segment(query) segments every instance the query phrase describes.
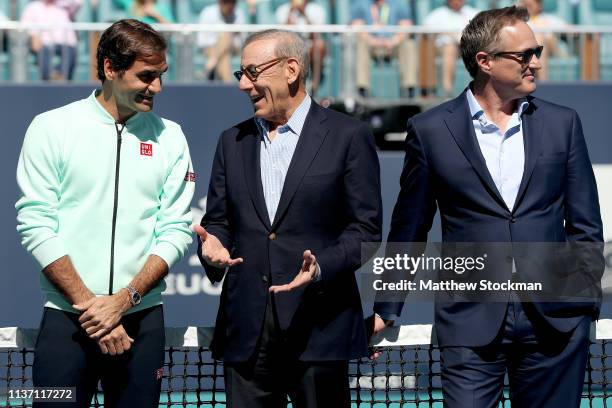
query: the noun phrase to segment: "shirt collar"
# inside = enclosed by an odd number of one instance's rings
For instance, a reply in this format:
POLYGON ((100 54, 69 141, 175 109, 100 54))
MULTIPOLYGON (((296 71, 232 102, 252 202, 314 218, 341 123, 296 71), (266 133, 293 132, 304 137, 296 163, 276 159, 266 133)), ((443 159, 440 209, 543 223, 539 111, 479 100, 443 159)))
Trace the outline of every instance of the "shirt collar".
MULTIPOLYGON (((98 118, 107 123, 116 123, 115 119, 112 116, 99 102, 97 99, 97 97, 102 90, 100 89, 94 89, 92 93, 88 99, 92 106, 95 112, 98 114, 98 118)), ((124 125, 130 125, 136 121, 142 114, 141 112, 137 112, 127 120, 124 125)))
MULTIPOLYGON (((300 136, 304 126, 306 118, 312 103, 311 98, 307 93, 300 104, 289 119, 286 124, 278 127, 278 132, 283 133, 291 131, 298 136, 300 136)), ((267 121, 260 118, 255 118, 255 121, 259 130, 262 135, 266 136, 268 132, 269 128, 267 121)))
MULTIPOLYGON (((480 120, 481 118, 486 121, 484 118, 484 111, 478 102, 471 90, 471 86, 467 88, 466 95, 470 111, 470 115, 473 120, 480 120)), ((529 105, 528 100, 524 97, 518 100, 518 114, 519 118, 520 118, 529 105)))

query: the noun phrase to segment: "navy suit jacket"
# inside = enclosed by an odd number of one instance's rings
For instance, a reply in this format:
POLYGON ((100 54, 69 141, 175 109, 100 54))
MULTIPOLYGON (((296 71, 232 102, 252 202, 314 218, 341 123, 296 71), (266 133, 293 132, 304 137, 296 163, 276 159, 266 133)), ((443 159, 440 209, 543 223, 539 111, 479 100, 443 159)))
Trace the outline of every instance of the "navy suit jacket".
MULTIPOLYGON (((524 172, 514 208, 508 209, 490 175, 476 137, 465 92, 458 97, 412 118, 408 122, 405 161, 400 181, 401 189, 393 214, 388 242, 425 242, 438 207, 440 211, 443 242, 564 242, 568 241, 603 242, 602 226, 595 180, 578 115, 574 110, 528 96, 529 106, 522 116, 525 157, 524 172)), ((490 343, 499 331, 505 316, 507 303, 447 303, 435 303, 435 322, 437 338, 440 346, 481 346, 490 343)), ((581 303, 535 302, 534 307, 544 323, 561 332, 570 331, 585 314, 596 315, 600 304, 596 301, 581 303)), ((377 302, 374 310, 382 314, 400 314, 403 304, 396 302, 377 302)), ((506 268, 507 278, 511 276, 511 268, 506 268)))
MULTIPOLYGON (((321 280, 310 284, 304 289, 275 295, 279 324, 293 352, 303 361, 346 360, 367 355, 367 344, 361 304, 355 274, 361 263, 361 243, 381 241, 382 203, 380 192, 380 170, 373 137, 367 125, 340 113, 322 108, 313 101, 287 173, 274 221, 270 222, 264 200, 260 167, 260 137, 254 119, 249 119, 223 132, 219 140, 213 164, 206 209, 201 225, 218 238, 234 257, 242 257, 244 262, 228 269, 223 285, 212 348, 215 357, 230 361, 244 361, 252 356, 261 333, 269 284, 279 285, 291 282, 301 268, 304 250, 310 249, 316 257, 322 271, 321 280)), ((214 282, 222 280, 224 271, 210 266, 202 260, 200 243, 198 252, 209 279, 214 282)))

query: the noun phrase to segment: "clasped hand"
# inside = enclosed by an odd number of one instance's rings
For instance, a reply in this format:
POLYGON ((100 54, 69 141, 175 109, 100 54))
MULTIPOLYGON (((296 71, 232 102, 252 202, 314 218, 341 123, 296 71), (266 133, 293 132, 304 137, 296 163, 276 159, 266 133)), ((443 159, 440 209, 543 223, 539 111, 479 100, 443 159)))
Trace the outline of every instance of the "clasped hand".
POLYGON ((81 312, 79 319, 82 328, 91 339, 96 340, 101 350, 105 354, 121 354, 129 349, 134 340, 127 335, 123 326, 119 324, 123 313, 129 308, 129 301, 124 289, 115 294, 108 296, 93 297, 82 303, 73 305, 75 309, 81 312))

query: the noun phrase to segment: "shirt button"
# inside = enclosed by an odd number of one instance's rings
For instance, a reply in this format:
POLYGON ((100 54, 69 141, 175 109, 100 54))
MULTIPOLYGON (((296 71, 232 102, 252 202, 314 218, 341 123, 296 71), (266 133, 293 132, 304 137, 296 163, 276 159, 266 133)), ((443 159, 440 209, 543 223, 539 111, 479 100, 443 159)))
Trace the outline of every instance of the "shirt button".
POLYGON ((277 236, 277 234, 273 232, 269 234, 268 239, 274 241, 272 240, 276 240, 277 236))

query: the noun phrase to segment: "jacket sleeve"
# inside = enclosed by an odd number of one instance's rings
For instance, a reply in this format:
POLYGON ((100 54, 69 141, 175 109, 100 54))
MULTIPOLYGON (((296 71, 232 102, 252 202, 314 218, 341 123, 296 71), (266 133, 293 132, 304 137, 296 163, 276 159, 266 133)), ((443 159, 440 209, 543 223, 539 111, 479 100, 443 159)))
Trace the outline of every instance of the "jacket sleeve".
MULTIPOLYGON (((225 248, 231 252, 233 245, 232 235, 230 230, 227 209, 224 148, 223 143, 224 133, 219 138, 213 162, 207 198, 206 211, 201 221, 201 225, 206 229, 208 233, 217 237, 225 248)), ((213 267, 204 261, 202 254, 202 243, 198 236, 198 256, 203 267, 210 281, 214 283, 222 280, 225 270, 213 267)))
MULTIPOLYGON (((405 249, 409 251, 417 251, 421 246, 415 243, 426 243, 428 233, 431 228, 437 207, 433 192, 430 171, 427 158, 422 141, 412 120, 408 120, 407 135, 405 143, 405 157, 400 182, 400 192, 393 211, 390 232, 386 243, 408 243, 410 247, 405 249)), ((397 297, 402 294, 391 295, 391 299, 382 292, 378 292, 374 306, 374 311, 384 318, 392 319, 401 315, 403 304, 397 297)), ((405 276, 391 276, 390 271, 385 271, 381 276, 381 280, 394 281, 405 276)), ((387 256, 394 256, 389 252, 398 249, 387 249, 387 256)))
POLYGON ((162 258, 170 267, 183 257, 192 241, 192 233, 189 227, 192 221, 190 206, 194 192, 195 184, 195 176, 186 139, 179 126, 177 137, 179 141, 180 148, 176 150, 172 159, 170 168, 163 186, 160 208, 158 212, 154 234, 155 242, 150 252, 162 258))
POLYGON ((61 150, 61 144, 56 134, 51 134, 42 117, 38 115, 30 125, 26 133, 18 162, 17 173, 17 182, 22 194, 15 205, 17 212, 17 230, 21 236, 21 241, 26 250, 32 254, 42 269, 54 261, 67 254, 63 243, 58 233, 58 209, 61 192, 60 188, 62 175, 61 150))
POLYGON ((380 185, 380 169, 373 136, 368 127, 364 124, 354 132, 346 158, 344 173, 344 200, 345 206, 344 213, 348 219, 348 223, 333 245, 315 255, 320 266, 322 280, 324 287, 338 275, 348 271, 355 272, 361 265, 361 249, 362 243, 380 243, 382 233, 382 203, 380 185))
POLYGON ((571 137, 567 167, 567 186, 565 198, 565 230, 569 241, 603 242, 603 230, 597 188, 592 166, 587 149, 580 120, 577 113, 573 111, 571 137))
POLYGON ((572 124, 566 172, 566 188, 564 204, 565 210, 565 228, 567 239, 572 245, 571 257, 567 264, 566 269, 573 269, 574 274, 569 274, 564 277, 573 294, 578 294, 596 301, 594 307, 593 316, 599 316, 601 293, 601 279, 606 267, 604 252, 603 229, 596 182, 583 133, 582 126, 577 113, 573 112, 572 124))

